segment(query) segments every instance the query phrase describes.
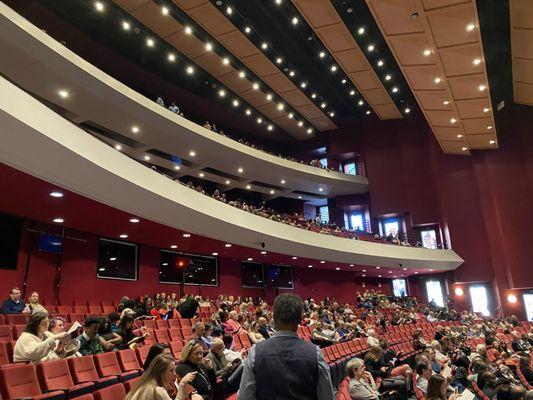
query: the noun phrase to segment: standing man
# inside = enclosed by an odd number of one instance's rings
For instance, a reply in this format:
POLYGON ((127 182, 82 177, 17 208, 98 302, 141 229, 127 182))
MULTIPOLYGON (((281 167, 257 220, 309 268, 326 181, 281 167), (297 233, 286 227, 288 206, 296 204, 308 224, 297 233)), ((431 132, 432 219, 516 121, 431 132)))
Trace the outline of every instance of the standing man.
POLYGON ((4 301, 2 305, 1 312, 3 314, 21 314, 25 308, 25 302, 19 298, 21 298, 21 293, 17 286, 10 290, 9 294, 9 298, 4 301))
POLYGON ((299 338, 296 332, 299 323, 302 319, 304 306, 300 297, 290 293, 278 295, 274 302, 274 318, 276 333, 268 340, 258 343, 250 349, 249 356, 245 364, 239 392, 239 400, 268 400, 273 399, 296 400, 334 400, 335 398, 331 381, 329 367, 323 358, 321 351, 318 347, 299 338))

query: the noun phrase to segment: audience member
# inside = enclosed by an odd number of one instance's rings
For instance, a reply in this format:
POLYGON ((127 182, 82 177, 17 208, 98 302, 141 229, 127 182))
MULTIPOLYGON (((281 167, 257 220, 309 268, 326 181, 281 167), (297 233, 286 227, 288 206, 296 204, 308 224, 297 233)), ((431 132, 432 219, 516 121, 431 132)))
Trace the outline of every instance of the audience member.
POLYGON ((97 317, 89 316, 84 323, 84 330, 82 334, 77 338, 80 344, 79 352, 83 355, 95 355, 104 352, 104 339, 99 336, 98 333, 100 322, 97 317))
POLYGON ((228 394, 236 392, 239 388, 243 370, 242 359, 237 358, 230 362, 226 359, 224 343, 221 339, 215 337, 210 350, 206 357, 210 359, 214 370, 217 377, 222 379, 223 384, 223 388, 222 390, 224 394, 228 394))
POLYGON ((380 400, 380 395, 377 389, 374 379, 370 373, 365 370, 365 366, 363 360, 359 358, 353 358, 346 364, 347 375, 349 379, 349 393, 352 400, 380 400))
POLYGON ((25 305, 24 301, 20 299, 21 297, 21 293, 18 287, 13 287, 9 293, 9 298, 3 302, 1 310, 3 314, 18 314, 22 313, 25 309, 25 305))
POLYGON ((28 303, 26 303, 23 313, 27 314, 31 314, 35 312, 43 312, 47 313, 47 311, 44 306, 42 306, 39 302, 39 296, 38 292, 34 291, 33 291, 30 296, 28 300, 28 303))
POLYGON ((180 361, 176 367, 176 374, 180 377, 184 377, 191 372, 195 374, 193 379, 189 382, 200 396, 205 399, 212 400, 215 395, 217 387, 216 375, 212 367, 211 360, 203 358, 203 350, 201 344, 194 340, 187 343, 182 350, 180 357, 180 361))

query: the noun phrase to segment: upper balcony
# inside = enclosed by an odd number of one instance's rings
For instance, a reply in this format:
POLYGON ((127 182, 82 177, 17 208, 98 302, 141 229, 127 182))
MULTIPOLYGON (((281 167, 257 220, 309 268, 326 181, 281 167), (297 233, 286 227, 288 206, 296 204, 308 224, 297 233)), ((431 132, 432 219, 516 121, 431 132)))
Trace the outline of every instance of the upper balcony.
POLYGON ((0 67, 2 74, 27 91, 53 105, 55 109, 68 119, 85 127, 113 146, 120 145, 121 151, 138 160, 146 160, 178 175, 199 176, 227 187, 253 190, 271 197, 279 196, 305 200, 311 200, 340 195, 368 192, 368 181, 366 177, 325 170, 271 155, 210 131, 166 109, 116 80, 87 62, 3 4, 0 4, 0 44, 2 48, 0 67), (29 68, 19 68, 24 64, 29 68))

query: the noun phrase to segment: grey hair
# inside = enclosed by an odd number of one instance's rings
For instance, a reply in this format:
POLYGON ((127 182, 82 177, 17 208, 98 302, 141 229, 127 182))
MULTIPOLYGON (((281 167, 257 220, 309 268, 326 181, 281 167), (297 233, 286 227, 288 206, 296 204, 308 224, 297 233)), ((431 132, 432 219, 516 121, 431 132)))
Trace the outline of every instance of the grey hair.
POLYGON ((360 367, 364 365, 364 361, 362 359, 358 358, 352 358, 347 362, 346 367, 347 375, 352 378, 355 376, 355 371, 359 369, 360 367))
POLYGON ((302 299, 298 296, 294 294, 290 293, 285 293, 276 297, 274 301, 273 313, 275 322, 279 322, 287 324, 290 323, 297 324, 301 321, 304 309, 302 299))
POLYGON ((486 350, 486 345, 484 344, 478 344, 476 347, 476 351, 478 354, 481 350, 482 351, 486 350))

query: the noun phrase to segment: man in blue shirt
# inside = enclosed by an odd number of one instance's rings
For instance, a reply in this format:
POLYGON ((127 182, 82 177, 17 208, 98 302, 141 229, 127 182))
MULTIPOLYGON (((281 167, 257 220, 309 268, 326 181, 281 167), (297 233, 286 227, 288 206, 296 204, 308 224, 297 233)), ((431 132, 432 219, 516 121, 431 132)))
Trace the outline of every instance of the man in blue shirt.
POLYGON ((23 300, 20 300, 21 294, 20 290, 16 287, 11 289, 9 294, 10 298, 4 301, 1 309, 1 313, 6 314, 21 314, 25 308, 25 304, 23 300))

